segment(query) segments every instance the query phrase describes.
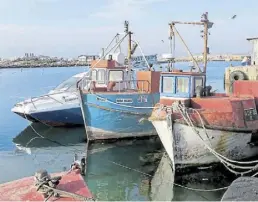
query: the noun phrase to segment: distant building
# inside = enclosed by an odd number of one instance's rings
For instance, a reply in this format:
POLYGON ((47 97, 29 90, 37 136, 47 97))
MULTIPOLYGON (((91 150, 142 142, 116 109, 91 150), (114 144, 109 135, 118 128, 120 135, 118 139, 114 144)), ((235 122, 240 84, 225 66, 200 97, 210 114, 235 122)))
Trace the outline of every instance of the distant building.
POLYGON ((89 63, 93 60, 96 59, 94 60, 99 59, 99 56, 95 55, 94 55, 88 55, 86 61, 88 63, 89 63))
POLYGON ((82 55, 78 56, 78 61, 81 62, 86 62, 87 60, 87 56, 85 55, 82 55))
POLYGON ((79 56, 78 57, 78 61, 81 62, 85 62, 90 63, 92 60, 97 59, 100 57, 96 55, 81 55, 79 56))
POLYGON ((40 60, 50 60, 51 58, 52 57, 41 55, 39 55, 38 58, 40 60))
POLYGON ((252 42, 253 46, 251 56, 251 62, 252 66, 254 64, 258 64, 258 37, 254 37, 256 38, 247 38, 248 41, 252 42))

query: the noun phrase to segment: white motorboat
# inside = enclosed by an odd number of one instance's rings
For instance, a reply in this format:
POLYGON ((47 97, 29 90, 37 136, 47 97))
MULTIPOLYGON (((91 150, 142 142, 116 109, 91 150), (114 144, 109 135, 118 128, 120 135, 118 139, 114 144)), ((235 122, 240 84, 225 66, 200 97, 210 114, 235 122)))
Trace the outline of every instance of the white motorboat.
POLYGON ((60 84, 52 90, 47 94, 37 97, 30 98, 24 101, 18 103, 13 107, 11 111, 15 113, 32 122, 41 122, 53 126, 61 126, 80 125, 84 124, 78 98, 77 91, 76 92, 77 87, 77 83, 85 76, 86 76, 87 72, 83 72, 75 75, 66 80, 60 84))

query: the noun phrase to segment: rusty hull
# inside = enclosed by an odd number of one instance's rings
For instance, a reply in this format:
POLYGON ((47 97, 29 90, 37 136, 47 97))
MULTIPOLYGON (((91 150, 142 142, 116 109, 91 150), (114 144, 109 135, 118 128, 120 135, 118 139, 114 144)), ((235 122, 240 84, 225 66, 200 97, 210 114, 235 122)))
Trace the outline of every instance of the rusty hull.
MULTIPOLYGON (((229 131, 236 131, 253 132, 258 130, 258 120, 246 120, 244 116, 244 110, 249 109, 256 108, 255 102, 253 98, 227 97, 216 97, 212 97, 196 98, 189 99, 190 101, 188 107, 188 113, 195 126, 201 127, 202 125, 199 115, 192 109, 196 109, 199 113, 204 123, 205 127, 212 129, 215 129, 229 131)), ((157 108, 154 110, 149 120, 161 120, 166 119, 167 113, 165 109, 161 110, 157 108)), ((182 116, 179 112, 173 112, 172 117, 173 121, 181 123, 187 124, 184 120, 182 116)), ((170 104, 168 104, 168 99, 165 106, 170 106, 176 100, 170 100, 170 104)), ((161 99, 160 103, 163 103, 165 102, 161 99)), ((160 104, 157 104, 156 107, 158 107, 160 104)))

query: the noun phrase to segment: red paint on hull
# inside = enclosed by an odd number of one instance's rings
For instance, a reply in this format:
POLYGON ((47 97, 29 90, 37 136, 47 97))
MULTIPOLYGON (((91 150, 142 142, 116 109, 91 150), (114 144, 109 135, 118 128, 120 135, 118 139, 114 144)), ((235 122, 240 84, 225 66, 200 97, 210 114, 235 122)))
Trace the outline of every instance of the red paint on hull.
MULTIPOLYGON (((191 109, 187 109, 193 123, 197 126, 202 126, 202 124, 198 114, 192 109, 196 109, 199 113, 206 127, 211 128, 215 128, 223 130, 246 131, 258 131, 258 120, 247 120, 243 112, 248 109, 256 109, 255 99, 248 97, 244 98, 238 97, 209 96, 211 97, 194 98, 190 99, 190 104, 186 105, 186 108, 193 108, 191 109)), ((167 114, 168 113, 164 110, 155 109, 152 114, 152 118, 157 119, 165 119, 167 114)), ((173 120, 186 124, 183 118, 179 112, 173 112, 172 117, 173 120)), ((173 100, 171 99, 161 98, 160 102, 166 106, 171 106, 173 102, 178 101, 178 99, 173 100)), ((185 99, 181 101, 185 103, 185 99)))
MULTIPOLYGON (((28 177, 14 181, 6 183, 0 185, 0 201, 44 201, 44 198, 42 194, 36 191, 36 187, 34 185, 34 177, 28 177)), ((88 198, 92 198, 92 195, 90 191, 85 183, 83 178, 80 173, 80 170, 74 170, 70 172, 56 173, 52 175, 55 176, 62 176, 60 183, 57 187, 57 189, 58 189, 72 193, 78 194, 88 198)), ((50 201, 53 199, 56 201, 77 201, 77 200, 69 197, 65 197, 57 198, 52 197, 50 201)))
POLYGON ((233 93, 235 96, 244 95, 249 96, 253 96, 255 100, 256 104, 257 107, 258 105, 258 81, 244 80, 240 81, 235 81, 233 84, 233 93))

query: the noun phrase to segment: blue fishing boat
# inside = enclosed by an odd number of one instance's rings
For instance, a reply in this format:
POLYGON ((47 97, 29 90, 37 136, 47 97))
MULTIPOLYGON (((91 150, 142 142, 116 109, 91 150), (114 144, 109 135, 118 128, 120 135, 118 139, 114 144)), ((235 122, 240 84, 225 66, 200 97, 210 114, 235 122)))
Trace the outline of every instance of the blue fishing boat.
MULTIPOLYGON (((138 71, 136 74, 136 78, 133 78, 130 63, 126 67, 124 64, 125 56, 120 52, 113 54, 109 54, 112 50, 104 54, 99 60, 92 61, 90 77, 83 78, 79 85, 79 90, 82 112, 87 133, 90 139, 107 139, 142 136, 156 135, 156 131, 152 125, 148 120, 148 116, 150 115, 155 104, 159 102, 160 97, 159 90, 159 85, 160 73, 152 71, 138 71)), ((126 28, 124 36, 113 48, 114 49, 121 44, 121 43, 128 35, 129 41, 129 51, 128 58, 130 62, 132 50, 131 52, 131 33, 128 29, 128 23, 126 23, 126 28)))

